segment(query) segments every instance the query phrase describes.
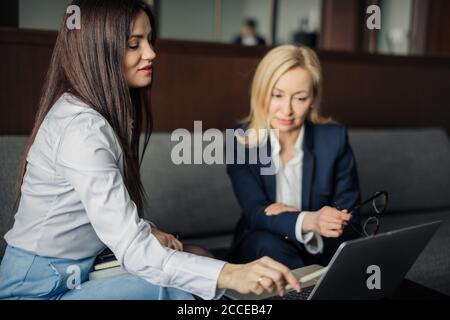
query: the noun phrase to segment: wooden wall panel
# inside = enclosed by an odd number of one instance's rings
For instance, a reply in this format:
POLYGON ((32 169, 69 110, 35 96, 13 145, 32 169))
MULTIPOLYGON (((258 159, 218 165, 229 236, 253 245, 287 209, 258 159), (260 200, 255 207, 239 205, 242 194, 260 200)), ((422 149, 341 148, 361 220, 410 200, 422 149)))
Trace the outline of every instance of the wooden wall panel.
POLYGON ((322 53, 321 58, 324 63, 324 93, 323 112, 333 116, 350 127, 409 127, 440 126, 446 128, 450 133, 450 59, 427 58, 353 55, 322 53))
POLYGON ((434 56, 445 56, 450 57, 450 1, 446 0, 429 0, 429 19, 428 32, 429 36, 428 41, 428 48, 427 53, 434 56))
POLYGON ((362 16, 362 8, 364 3, 360 0, 323 0, 322 9, 322 24, 319 44, 321 50, 336 50, 354 52, 361 49, 362 43, 362 16))
POLYGON ((204 127, 212 127, 225 128, 244 116, 249 108, 250 89, 252 76, 256 68, 258 59, 254 57, 234 57, 204 54, 200 52, 183 55, 182 50, 176 53, 165 53, 162 47, 158 58, 152 104, 156 130, 163 130, 167 128, 176 128, 180 127, 193 128, 193 120, 202 120, 204 127))
POLYGON ((42 87, 51 57, 52 50, 56 36, 55 32, 35 31, 16 31, 19 29, 0 29, 0 134, 26 134, 30 132, 32 127, 42 87))
MULTIPOLYGON (((450 59, 436 58, 380 56, 374 55, 324 51, 319 53, 324 68, 324 92, 323 111, 350 127, 405 127, 440 126, 450 130, 450 59)), ((155 83, 152 96, 156 131, 171 131, 178 128, 193 129, 194 120, 203 120, 203 129, 212 128, 224 129, 232 126, 249 112, 250 83, 257 64, 268 48, 247 48, 233 45, 160 40, 157 47, 157 59, 155 73, 155 83)), ((43 81, 48 65, 56 33, 9 29, 0 29, 0 134, 28 134, 31 129, 43 81)))

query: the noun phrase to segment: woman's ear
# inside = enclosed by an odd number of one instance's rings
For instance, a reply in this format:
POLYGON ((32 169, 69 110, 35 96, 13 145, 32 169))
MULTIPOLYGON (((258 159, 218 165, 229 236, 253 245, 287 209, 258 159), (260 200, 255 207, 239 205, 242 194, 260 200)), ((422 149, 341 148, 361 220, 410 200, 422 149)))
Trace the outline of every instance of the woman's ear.
POLYGON ((313 110, 315 106, 314 107, 315 103, 315 99, 313 98, 311 103, 309 107, 309 111, 313 110))
POLYGON ((315 93, 313 93, 312 102, 311 100, 310 110, 314 109, 315 107, 316 97, 315 93))

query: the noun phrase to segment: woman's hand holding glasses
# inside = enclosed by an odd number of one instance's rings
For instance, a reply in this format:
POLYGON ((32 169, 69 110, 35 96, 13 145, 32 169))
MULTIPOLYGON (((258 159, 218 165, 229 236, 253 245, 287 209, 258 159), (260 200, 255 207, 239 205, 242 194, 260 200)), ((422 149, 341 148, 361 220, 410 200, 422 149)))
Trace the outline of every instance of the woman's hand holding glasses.
MULTIPOLYGON (((306 233, 311 231, 316 232, 325 237, 338 237, 342 234, 343 230, 348 223, 352 216, 346 209, 341 211, 335 208, 327 206, 325 206, 318 211, 310 212, 305 212, 305 214, 302 226, 302 231, 306 233)), ((299 212, 299 209, 278 203, 273 203, 265 209, 266 216, 273 216, 288 212, 299 212)))
POLYGON ((336 238, 342 235, 344 229, 347 225, 352 217, 351 213, 346 210, 341 211, 335 208, 328 206, 323 206, 320 210, 312 212, 305 212, 305 214, 302 226, 302 231, 306 233, 312 231, 320 234, 325 237, 332 238, 336 238))
MULTIPOLYGON (((353 230, 361 236, 364 237, 376 235, 380 227, 381 216, 386 210, 388 202, 388 193, 385 191, 377 191, 370 197, 354 206, 352 210, 358 210, 370 203, 373 212, 363 221, 362 225, 355 225, 350 221, 352 214, 345 209, 343 210, 334 202, 335 207, 325 206, 317 211, 304 211, 305 214, 302 226, 302 231, 306 233, 311 231, 316 232, 325 237, 337 237, 341 236, 345 227, 350 224, 353 230)), ((298 212, 302 210, 278 203, 274 203, 266 208, 265 212, 267 216, 272 216, 292 212, 298 212)))

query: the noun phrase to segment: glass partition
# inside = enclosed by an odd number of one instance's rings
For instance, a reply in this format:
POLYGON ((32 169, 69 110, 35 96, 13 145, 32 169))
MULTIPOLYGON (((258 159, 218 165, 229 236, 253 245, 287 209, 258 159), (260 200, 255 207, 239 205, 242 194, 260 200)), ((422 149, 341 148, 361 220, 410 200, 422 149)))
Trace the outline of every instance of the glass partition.
MULTIPOLYGON (((343 0, 338 1, 328 0, 145 0, 153 5, 158 24, 158 30, 160 38, 185 40, 230 43, 239 43, 245 45, 274 45, 290 43, 303 44, 323 50, 328 48, 321 43, 321 36, 336 39, 333 30, 343 24, 355 24, 348 32, 337 34, 343 39, 356 33, 361 34, 360 38, 371 43, 369 49, 364 43, 352 47, 347 50, 391 55, 430 54, 439 49, 443 42, 438 34, 442 34, 450 24, 440 17, 438 25, 435 16, 441 12, 440 8, 449 8, 448 3, 438 0, 440 7, 434 2, 427 0, 362 0, 358 2, 343 0), (365 20, 368 16, 364 9, 374 2, 380 9, 381 28, 375 32, 364 30, 365 20), (361 21, 357 23, 345 21, 346 15, 361 21), (349 15, 344 11, 348 9, 355 11, 349 15), (432 31, 436 34, 433 39, 432 31)), ((71 0, 14 0, 16 4, 12 14, 17 15, 17 27, 31 29, 58 30, 62 17, 71 0)), ((10 22, 5 22, 1 25, 11 27, 10 22)), ((4 8, 14 8, 12 4, 4 8)), ((336 51, 340 49, 338 44, 336 51)))

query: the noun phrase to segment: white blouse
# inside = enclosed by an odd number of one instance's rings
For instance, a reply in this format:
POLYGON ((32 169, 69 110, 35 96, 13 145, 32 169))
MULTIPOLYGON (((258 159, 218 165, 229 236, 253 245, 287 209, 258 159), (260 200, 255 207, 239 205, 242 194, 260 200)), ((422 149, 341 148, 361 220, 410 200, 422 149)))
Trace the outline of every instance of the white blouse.
MULTIPOLYGON (((292 207, 297 208, 302 212, 302 184, 303 154, 304 132, 304 125, 302 127, 294 147, 294 157, 284 165, 280 158, 280 154, 281 148, 279 140, 275 134, 271 131, 270 138, 272 153, 272 158, 277 168, 276 181, 276 202, 292 207)), ((307 251, 311 254, 317 254, 323 251, 323 240, 320 234, 312 232, 302 233, 302 227, 303 221, 306 211, 300 213, 296 222, 295 231, 297 241, 303 243, 307 251)))
POLYGON ((66 92, 52 107, 41 126, 27 157, 28 163, 21 190, 22 194, 13 228, 6 234, 5 238, 8 244, 42 256, 71 259, 82 259, 99 254, 107 246, 112 250, 123 268, 129 272, 157 285, 175 287, 195 294, 205 299, 218 298, 223 292, 216 289, 218 277, 225 262, 173 250, 162 245, 151 232, 151 224, 138 217, 136 205, 130 198, 123 180, 123 158, 122 151, 113 129, 100 114, 66 92))

